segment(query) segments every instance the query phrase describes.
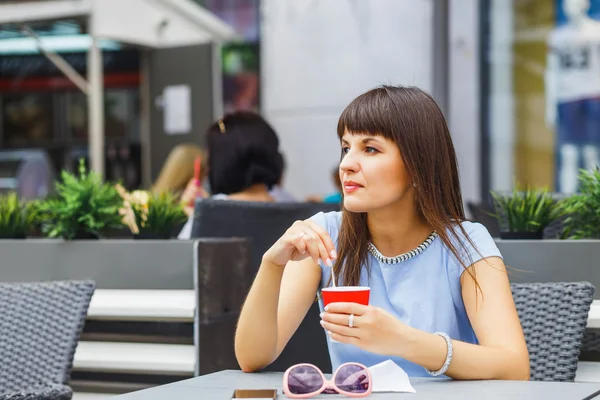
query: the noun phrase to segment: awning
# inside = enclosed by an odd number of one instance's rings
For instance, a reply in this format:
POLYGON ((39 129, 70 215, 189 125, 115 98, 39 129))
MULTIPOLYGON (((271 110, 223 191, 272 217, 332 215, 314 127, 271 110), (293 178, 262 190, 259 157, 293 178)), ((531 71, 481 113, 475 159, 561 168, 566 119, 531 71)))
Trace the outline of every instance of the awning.
POLYGON ((232 40, 236 38, 234 30, 207 10, 190 0, 41 0, 37 1, 0 1, 0 23, 22 23, 78 17, 91 17, 90 34, 97 38, 105 38, 131 44, 154 48, 174 47, 232 40))

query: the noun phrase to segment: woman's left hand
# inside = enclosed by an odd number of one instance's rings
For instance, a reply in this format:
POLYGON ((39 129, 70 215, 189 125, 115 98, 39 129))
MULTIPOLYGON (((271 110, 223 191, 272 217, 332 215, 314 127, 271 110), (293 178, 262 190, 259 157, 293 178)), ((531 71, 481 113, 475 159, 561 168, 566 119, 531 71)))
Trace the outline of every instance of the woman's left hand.
POLYGON ((321 325, 327 330, 330 337, 342 343, 351 344, 369 352, 388 355, 397 352, 401 342, 402 334, 408 327, 386 311, 377 307, 355 303, 334 302, 329 304, 321 315, 321 325), (350 314, 354 314, 353 321, 353 327, 349 327, 350 314))

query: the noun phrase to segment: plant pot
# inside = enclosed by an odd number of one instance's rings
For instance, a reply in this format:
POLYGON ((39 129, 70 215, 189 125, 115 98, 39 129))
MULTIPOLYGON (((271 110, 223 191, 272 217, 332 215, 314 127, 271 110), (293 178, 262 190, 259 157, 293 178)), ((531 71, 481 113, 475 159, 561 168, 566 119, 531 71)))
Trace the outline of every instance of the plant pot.
POLYGON ((156 240, 158 239, 163 240, 167 240, 171 238, 171 235, 168 233, 143 232, 138 233, 140 234, 134 234, 133 237, 135 239, 151 239, 156 240))
POLYGON ((25 239, 25 234, 0 234, 0 240, 3 239, 25 239))
POLYGON ((510 240, 539 240, 543 239, 543 231, 535 232, 516 232, 504 231, 500 233, 501 239, 510 240))
POLYGON ((73 239, 76 240, 98 240, 99 238, 97 235, 89 232, 84 231, 82 232, 77 232, 74 237, 73 239))
POLYGON ((134 236, 129 228, 111 228, 113 229, 108 229, 104 231, 103 232, 103 238, 110 239, 130 239, 134 236))
POLYGON ((42 231, 41 227, 39 227, 35 226, 37 227, 32 227, 26 235, 26 238, 43 238, 45 237, 42 231))

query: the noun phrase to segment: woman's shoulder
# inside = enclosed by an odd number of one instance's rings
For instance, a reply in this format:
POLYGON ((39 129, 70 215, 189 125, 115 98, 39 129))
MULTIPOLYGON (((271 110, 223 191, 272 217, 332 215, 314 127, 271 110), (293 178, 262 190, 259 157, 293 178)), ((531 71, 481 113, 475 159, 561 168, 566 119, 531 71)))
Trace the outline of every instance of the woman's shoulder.
POLYGON ((501 254, 494 239, 485 226, 479 223, 470 221, 463 221, 454 225, 454 229, 456 236, 452 235, 449 228, 448 232, 450 240, 453 241, 458 250, 461 255, 462 260, 465 265, 470 265, 482 259, 495 256, 502 258, 501 254))
MULTIPOLYGON (((460 224, 466 233, 469 238, 474 241, 481 239, 489 240, 488 239, 494 240, 493 239, 487 228, 480 223, 471 221, 464 220, 460 224)), ((458 234, 464 235, 460 229, 458 234)))

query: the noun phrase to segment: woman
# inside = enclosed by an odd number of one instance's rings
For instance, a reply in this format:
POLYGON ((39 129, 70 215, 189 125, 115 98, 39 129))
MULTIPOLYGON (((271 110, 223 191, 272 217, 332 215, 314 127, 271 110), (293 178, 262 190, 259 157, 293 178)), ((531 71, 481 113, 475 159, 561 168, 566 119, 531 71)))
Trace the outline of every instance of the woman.
POLYGON ((444 117, 434 100, 419 89, 383 86, 359 96, 342 113, 337 128, 342 150, 339 172, 343 187, 343 212, 318 214, 309 220, 295 222, 266 253, 241 313, 235 340, 235 353, 241 368, 247 372, 260 370, 276 359, 301 322, 320 288, 330 285, 332 265, 339 284, 371 286, 370 306, 347 303, 332 303, 321 315, 321 323, 330 338, 340 343, 327 341, 333 368, 349 360, 370 366, 391 358, 411 376, 445 375, 457 379, 529 379, 528 352, 512 297, 505 266, 493 239, 482 225, 465 221, 455 152, 444 117))
POLYGON ((206 157, 204 151, 196 145, 191 143, 184 143, 173 148, 169 154, 162 168, 158 177, 151 190, 154 193, 158 194, 166 192, 171 192, 180 195, 180 201, 187 216, 190 216, 193 212, 193 208, 190 204, 196 196, 206 197, 206 193, 202 187, 197 187, 194 175, 194 170, 196 161, 199 157, 201 163, 200 174, 200 181, 201 183, 205 175, 206 167, 206 157))
POLYGON ((198 157, 202 160, 202 164, 205 164, 205 155, 202 149, 196 145, 191 143, 185 143, 176 146, 172 149, 164 163, 162 168, 156 181, 152 187, 152 192, 159 194, 165 192, 181 193, 186 189, 186 185, 194 178, 194 167, 195 161, 198 157))
MULTIPOLYGON (((207 132, 208 172, 209 185, 214 199, 228 199, 242 201, 269 202, 275 201, 269 192, 280 179, 283 166, 279 154, 279 140, 274 130, 261 116, 253 112, 245 111, 238 111, 227 114, 212 125, 207 132)), ((198 194, 196 185, 190 182, 182 198, 187 199, 194 199, 198 194)), ((185 240, 190 237, 193 218, 192 214, 178 237, 185 240)))

